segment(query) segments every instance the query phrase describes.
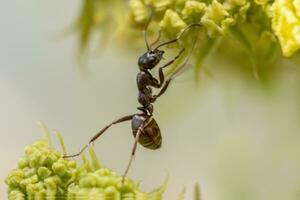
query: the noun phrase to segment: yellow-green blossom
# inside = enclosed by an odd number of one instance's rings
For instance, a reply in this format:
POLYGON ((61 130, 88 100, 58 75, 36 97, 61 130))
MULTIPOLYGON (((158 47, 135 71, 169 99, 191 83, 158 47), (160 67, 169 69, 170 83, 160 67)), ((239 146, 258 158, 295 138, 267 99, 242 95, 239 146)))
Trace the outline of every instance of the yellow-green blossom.
POLYGON ((117 173, 109 169, 102 167, 101 166, 92 147, 90 147, 89 152, 91 157, 92 165, 84 155, 83 158, 84 163, 80 170, 85 172, 81 176, 68 187, 68 195, 67 200, 90 199, 126 200, 162 200, 162 195, 165 190, 166 185, 166 181, 162 186, 155 190, 151 193, 147 193, 140 191, 137 184, 128 178, 124 178, 124 180, 122 176, 117 175, 117 173))
POLYGON ((211 5, 209 5, 205 14, 202 18, 201 21, 202 23, 206 28, 208 32, 209 36, 214 37, 219 35, 223 35, 224 33, 228 28, 228 27, 234 23, 234 19, 230 17, 229 13, 228 12, 223 6, 223 5, 216 0, 213 0, 211 5))
POLYGON ((105 168, 101 168, 97 170, 89 173, 81 178, 78 183, 74 183, 69 186, 68 191, 68 200, 87 199, 104 199, 117 200, 121 199, 132 200, 162 200, 162 194, 164 191, 164 187, 162 187, 158 190, 152 193, 146 193, 139 190, 137 186, 134 182, 127 178, 122 183, 122 177, 118 176, 115 172, 105 168))
MULTIPOLYGON (((150 193, 142 192, 134 182, 127 177, 122 181, 123 177, 118 175, 113 171, 109 169, 101 167, 100 163, 95 154, 92 147, 89 150, 91 162, 83 155, 83 165, 78 166, 75 161, 65 159, 61 153, 53 149, 50 145, 48 135, 47 139, 38 141, 25 147, 25 155, 19 159, 17 168, 13 170, 8 176, 5 181, 8 187, 8 199, 11 200, 88 200, 96 199, 119 200, 161 200, 166 186, 166 181, 162 186, 150 193)), ((59 135, 60 142, 64 153, 65 151, 63 141, 59 135)), ((43 127, 47 135, 47 130, 44 125, 43 127)))
POLYGON ((247 0, 225 0, 223 4, 224 7, 230 14, 235 20, 244 21, 246 21, 245 20, 247 16, 247 11, 249 10, 250 6, 251 3, 247 0))
POLYGON ((149 9, 139 0, 130 0, 129 3, 130 10, 133 11, 129 13, 130 21, 133 25, 142 27, 146 24, 149 13, 149 9))
POLYGON ((145 4, 151 6, 154 10, 155 12, 159 13, 164 12, 169 8, 172 6, 173 2, 173 0, 145 0, 145 4))
POLYGON ((17 169, 13 170, 6 179, 6 183, 9 187, 8 196, 10 200, 22 199, 22 197, 27 197, 23 199, 43 199, 47 200, 58 199, 65 199, 67 186, 77 178, 78 173, 75 161, 69 161, 62 158, 61 154, 50 147, 49 142, 45 140, 41 140, 25 147, 25 155, 19 159, 18 165, 17 169))
POLYGON ((206 10, 206 4, 204 3, 193 0, 189 0, 191 1, 186 1, 186 2, 182 11, 181 10, 182 18, 188 23, 199 23, 206 10))
POLYGON ((187 26, 187 25, 181 18, 178 13, 170 9, 166 11, 164 16, 161 22, 160 23, 161 30, 165 33, 168 38, 175 38, 179 32, 187 26))
POLYGON ((300 48, 300 0, 275 0, 271 8, 272 16, 272 27, 281 44, 282 51, 285 56, 290 56, 296 51, 300 48))

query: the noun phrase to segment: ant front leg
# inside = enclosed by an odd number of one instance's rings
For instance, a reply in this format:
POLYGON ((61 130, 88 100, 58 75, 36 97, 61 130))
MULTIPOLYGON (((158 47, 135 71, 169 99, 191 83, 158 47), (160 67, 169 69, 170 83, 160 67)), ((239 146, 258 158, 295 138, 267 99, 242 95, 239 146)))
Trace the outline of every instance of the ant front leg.
POLYGON ((160 67, 158 71, 159 75, 159 82, 158 84, 155 80, 155 83, 151 86, 155 87, 160 88, 163 84, 165 80, 165 76, 163 72, 163 69, 172 64, 180 57, 183 52, 184 52, 185 48, 182 48, 176 56, 171 60, 165 64, 161 67, 160 67))
POLYGON ((163 94, 164 94, 168 87, 172 79, 171 78, 167 80, 164 85, 161 89, 157 95, 153 95, 153 102, 159 97, 163 94))
MULTIPOLYGON (((177 68, 164 84, 164 85, 161 89, 157 95, 153 95, 152 102, 152 103, 159 97, 163 94, 164 94, 168 87, 170 83, 175 77, 177 75, 187 66, 187 63, 189 59, 192 54, 191 53, 193 52, 191 51, 182 65, 177 68)), ((196 41, 195 41, 193 46, 192 49, 192 51, 194 47, 196 43, 196 41)), ((181 53, 183 50, 180 53, 179 51, 178 57, 179 57, 181 53)), ((164 75, 161 70, 162 78, 164 75)), ((173 60, 177 58, 175 56, 175 58, 173 60)))
POLYGON ((131 120, 135 114, 131 115, 128 115, 120 118, 114 121, 113 122, 106 126, 102 129, 93 137, 91 139, 88 144, 83 147, 79 153, 67 156, 64 156, 64 158, 67 158, 76 157, 82 154, 85 149, 89 147, 88 146, 96 140, 109 128, 113 125, 116 124, 127 121, 131 120))

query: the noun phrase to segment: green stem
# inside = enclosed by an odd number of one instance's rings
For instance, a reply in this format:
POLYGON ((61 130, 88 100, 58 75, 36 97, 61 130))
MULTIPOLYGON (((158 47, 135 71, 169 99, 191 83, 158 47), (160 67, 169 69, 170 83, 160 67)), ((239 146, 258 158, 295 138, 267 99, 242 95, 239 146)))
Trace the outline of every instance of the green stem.
POLYGON ((92 145, 90 145, 89 148, 89 153, 92 160, 92 163, 95 171, 101 168, 101 166, 99 160, 96 155, 96 154, 92 145))

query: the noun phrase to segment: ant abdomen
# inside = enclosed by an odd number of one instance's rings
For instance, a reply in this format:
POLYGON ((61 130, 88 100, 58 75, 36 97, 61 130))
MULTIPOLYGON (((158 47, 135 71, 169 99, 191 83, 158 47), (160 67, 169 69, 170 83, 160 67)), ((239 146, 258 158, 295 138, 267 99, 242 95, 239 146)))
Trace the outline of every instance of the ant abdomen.
POLYGON ((146 116, 140 115, 135 115, 132 119, 132 129, 134 137, 136 137, 139 127, 141 130, 141 134, 140 134, 138 142, 143 146, 146 148, 154 150, 160 148, 161 146, 162 140, 161 133, 159 127, 154 118, 146 116))

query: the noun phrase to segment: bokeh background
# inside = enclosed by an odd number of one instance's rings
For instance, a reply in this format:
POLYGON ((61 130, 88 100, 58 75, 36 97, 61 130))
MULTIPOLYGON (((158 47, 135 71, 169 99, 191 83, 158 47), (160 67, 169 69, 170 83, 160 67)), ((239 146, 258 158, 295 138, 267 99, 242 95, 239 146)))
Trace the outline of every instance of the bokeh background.
MULTIPOLYGON (((263 200, 267 199, 280 200, 284 199, 293 200, 300 199, 300 147, 299 122, 300 116, 299 67, 290 60, 286 60, 281 63, 282 71, 268 87, 253 78, 246 78, 231 68, 227 61, 210 57, 205 64, 211 73, 202 73, 200 81, 195 83, 192 70, 188 71, 176 80, 164 96, 159 99, 155 105, 155 117, 161 128, 163 136, 163 145, 160 150, 152 151, 139 147, 136 157, 129 174, 134 180, 141 181, 141 187, 145 190, 150 190, 161 183, 169 171, 170 181, 165 195, 166 199, 175 199, 184 186, 187 191, 187 199, 192 199, 193 185, 197 182, 201 185, 203 200, 263 200)), ((0 198, 6 199, 5 177, 16 165, 18 158, 22 155, 24 146, 43 137, 35 122, 37 120, 43 121, 51 131, 60 131, 64 137, 68 152, 77 152, 89 139, 97 131, 111 121, 121 116, 135 112, 137 107, 135 78, 137 71, 137 57, 142 52, 122 51, 111 45, 100 55, 92 55, 85 70, 81 70, 77 63, 78 38, 72 34, 66 37, 61 36, 77 15, 81 4, 80 0, 52 1, 31 1, 6 1, 1 3, 0 22, 0 89, 1 93, 0 104, 0 198)), ((110 129, 94 146, 103 164, 121 174, 126 166, 133 143, 133 139, 129 123, 124 123, 110 129)), ((52 142, 57 145, 56 134, 52 134, 52 142)))

